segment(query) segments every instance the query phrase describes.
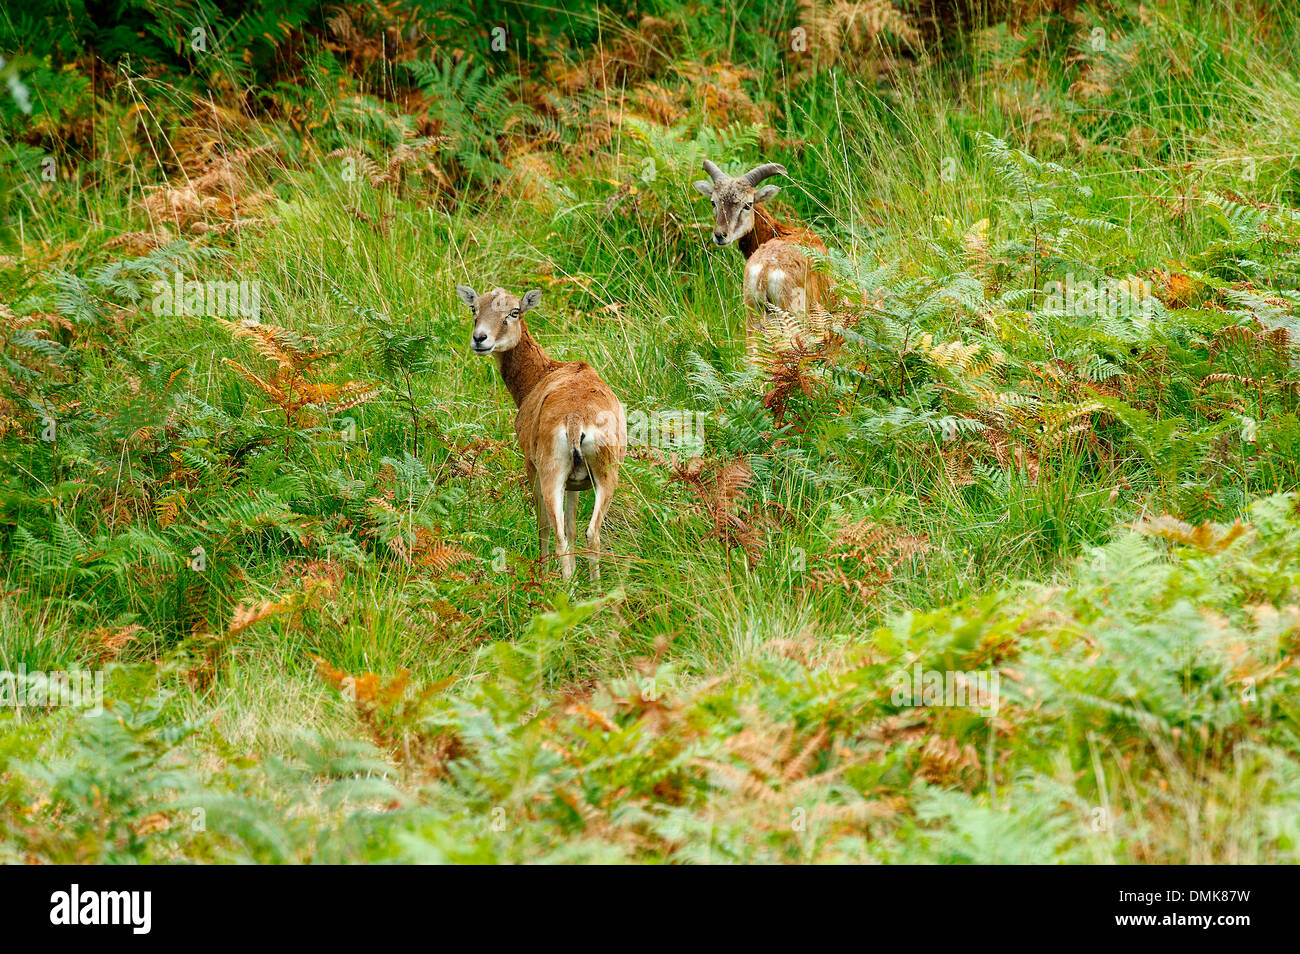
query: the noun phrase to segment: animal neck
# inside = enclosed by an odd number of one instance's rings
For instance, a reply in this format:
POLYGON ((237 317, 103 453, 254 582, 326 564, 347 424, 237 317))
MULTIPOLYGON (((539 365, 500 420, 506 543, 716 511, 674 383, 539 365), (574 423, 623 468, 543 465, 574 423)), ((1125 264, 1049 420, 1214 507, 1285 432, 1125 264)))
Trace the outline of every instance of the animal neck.
POLYGON ((521 406, 528 395, 541 379, 559 363, 550 358, 531 335, 524 321, 520 319, 520 340, 514 348, 496 353, 498 367, 503 380, 517 407, 521 406))
POLYGON ((754 224, 753 229, 738 240, 738 246, 747 260, 756 250, 769 240, 789 234, 792 230, 787 226, 774 218, 771 214, 761 207, 757 207, 754 211, 754 224))

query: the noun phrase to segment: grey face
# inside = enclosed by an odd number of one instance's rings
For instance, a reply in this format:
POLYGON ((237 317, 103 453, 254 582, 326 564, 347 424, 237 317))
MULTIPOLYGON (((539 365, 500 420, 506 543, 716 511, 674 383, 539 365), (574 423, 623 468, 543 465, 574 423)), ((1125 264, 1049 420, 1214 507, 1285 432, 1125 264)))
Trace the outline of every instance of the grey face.
POLYGON ((711 162, 705 160, 704 167, 711 179, 693 182, 695 190, 711 198, 714 212, 713 242, 720 247, 732 244, 754 228, 754 206, 772 199, 780 190, 776 185, 758 186, 758 182, 770 175, 786 173, 785 167, 775 164, 764 164, 739 177, 729 177, 711 162))
POLYGON ((470 308, 475 316, 470 345, 474 353, 483 355, 510 350, 518 344, 521 336, 521 319, 524 313, 533 308, 541 301, 541 290, 530 290, 520 299, 499 286, 480 296, 469 286, 457 285, 456 293, 470 308))

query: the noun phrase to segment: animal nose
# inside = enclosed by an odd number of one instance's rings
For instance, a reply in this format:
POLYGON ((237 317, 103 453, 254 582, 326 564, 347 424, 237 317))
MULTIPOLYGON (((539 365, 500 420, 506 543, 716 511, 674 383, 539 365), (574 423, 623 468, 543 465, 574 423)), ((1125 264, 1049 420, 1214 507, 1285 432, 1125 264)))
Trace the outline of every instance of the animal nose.
POLYGON ((482 344, 487 339, 487 332, 476 331, 473 335, 473 343, 477 346, 482 344))
POLYGON ((713 238, 716 244, 720 246, 724 244, 726 238, 725 233, 719 230, 714 230, 713 234, 713 238))

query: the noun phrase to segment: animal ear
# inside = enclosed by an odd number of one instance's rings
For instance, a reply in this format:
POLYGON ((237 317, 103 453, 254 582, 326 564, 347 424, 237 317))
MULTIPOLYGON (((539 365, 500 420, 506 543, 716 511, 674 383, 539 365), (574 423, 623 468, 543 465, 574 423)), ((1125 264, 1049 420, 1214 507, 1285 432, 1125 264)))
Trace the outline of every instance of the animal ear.
POLYGON ((780 187, 773 185, 767 185, 756 191, 753 200, 756 204, 765 202, 776 196, 780 192, 780 187))
POLYGON ((472 309, 477 301, 479 296, 471 287, 463 285, 457 285, 455 289, 458 296, 464 303, 472 309))
POLYGON ((714 191, 713 183, 707 180, 699 180, 692 183, 694 188, 703 195, 708 196, 712 196, 714 191))
POLYGON ((519 310, 521 314, 536 307, 540 302, 543 293, 539 289, 534 289, 526 292, 521 300, 519 310))

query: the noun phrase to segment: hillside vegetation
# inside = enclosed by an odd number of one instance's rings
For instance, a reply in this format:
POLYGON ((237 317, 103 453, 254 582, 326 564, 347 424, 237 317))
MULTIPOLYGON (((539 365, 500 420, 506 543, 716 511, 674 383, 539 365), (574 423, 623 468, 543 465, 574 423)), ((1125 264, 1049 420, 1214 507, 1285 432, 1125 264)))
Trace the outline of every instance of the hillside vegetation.
POLYGON ((1300 861, 1300 318, 1300 39, 1290 7, 1261 0, 951 3, 916 0, 643 0, 634 8, 512 3, 118 1, 115 23, 93 23, 81 0, 57 0, 0 15, 0 671, 33 693, 57 670, 102 673, 103 707, 0 705, 0 862, 609 862, 1271 863, 1300 861), (632 443, 605 530, 602 582, 542 564, 509 401, 493 361, 469 353, 470 317, 454 285, 543 290, 528 326, 553 357, 591 362, 627 406, 632 443), (739 252, 711 247, 709 204, 690 187, 706 157, 734 174, 768 160, 787 166, 774 212, 823 236, 837 305, 769 335, 747 359, 739 252), (997 682, 995 706, 937 705, 900 690, 927 674, 997 682))

